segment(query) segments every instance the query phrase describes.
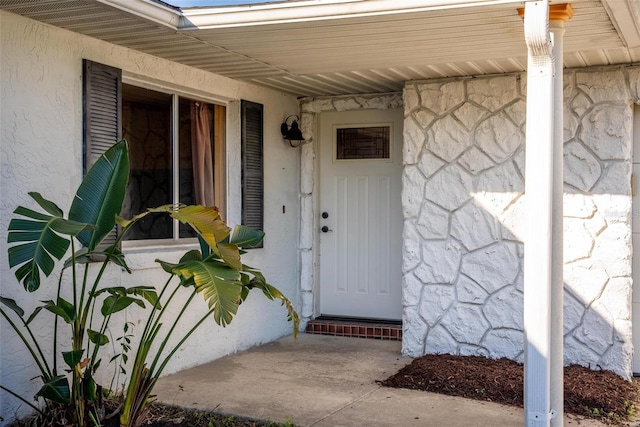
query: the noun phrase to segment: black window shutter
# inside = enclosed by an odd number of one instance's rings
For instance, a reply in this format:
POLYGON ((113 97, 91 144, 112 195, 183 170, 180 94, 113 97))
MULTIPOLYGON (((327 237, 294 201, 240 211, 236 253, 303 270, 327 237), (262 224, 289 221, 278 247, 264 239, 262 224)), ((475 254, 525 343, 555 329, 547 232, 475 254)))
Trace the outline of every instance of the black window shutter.
POLYGON ((120 69, 83 59, 83 101, 84 123, 84 148, 85 152, 84 167, 85 173, 98 158, 121 138, 121 122, 122 100, 121 96, 122 74, 120 69))
MULTIPOLYGON (((85 174, 97 159, 121 138, 121 123, 122 101, 121 91, 122 83, 122 73, 120 69, 83 59, 83 136, 84 158, 83 170, 85 174)), ((116 239, 116 228, 106 237, 100 246, 102 248, 112 245, 116 239)))
POLYGON ((256 229, 263 230, 263 196, 264 192, 263 179, 263 105, 249 101, 241 100, 241 128, 242 156, 242 224, 256 229))

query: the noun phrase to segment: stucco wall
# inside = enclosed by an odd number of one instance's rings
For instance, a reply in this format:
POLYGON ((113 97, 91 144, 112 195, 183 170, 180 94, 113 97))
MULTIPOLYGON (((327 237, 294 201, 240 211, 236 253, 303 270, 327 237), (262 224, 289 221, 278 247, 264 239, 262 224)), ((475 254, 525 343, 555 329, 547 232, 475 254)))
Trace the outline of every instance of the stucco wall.
MULTIPOLYGON (((405 112, 403 194, 404 227, 403 304, 403 353, 414 356, 429 353, 447 353, 523 359, 523 304, 524 136, 526 75, 507 76, 407 83, 403 95, 405 112)), ((629 379, 631 372, 631 206, 632 102, 638 99, 639 68, 618 67, 598 70, 574 70, 565 72, 564 150, 565 176, 564 231, 565 290, 564 299, 565 362, 612 370, 629 379)))
MULTIPOLYGON (((0 128, 0 294, 17 300, 29 314, 41 300, 54 299, 56 286, 53 281, 46 282, 38 293, 26 295, 8 267, 6 236, 11 213, 19 204, 35 207, 26 192, 38 191, 67 211, 82 174, 82 58, 122 68, 126 76, 141 81, 160 84, 182 91, 228 101, 228 217, 231 225, 240 221, 240 149, 239 98, 264 104, 265 156, 265 247, 246 254, 246 263, 262 269, 270 282, 277 286, 296 303, 298 298, 296 249, 298 240, 299 194, 299 153, 282 140, 278 129, 283 118, 298 111, 298 103, 295 97, 259 87, 252 86, 96 40, 0 11, 0 77, 1 95, 0 128)), ((286 311, 277 303, 268 302, 261 294, 254 294, 242 306, 235 321, 225 329, 215 326, 212 321, 190 339, 188 350, 179 351, 166 373, 204 362, 291 333, 291 324, 286 321, 286 311)), ((28 381, 37 374, 28 354, 3 320, 0 332, 0 383, 30 399, 38 387, 37 381, 28 381)), ((108 271, 108 284, 113 285, 161 285, 167 276, 156 267, 154 259, 176 260, 188 247, 145 247, 126 251, 129 264, 135 272, 130 276, 116 269, 108 271)), ((7 420, 13 417, 19 402, 3 393, 0 397, 0 415, 7 420)), ((51 317, 41 312, 37 325, 38 335, 49 347, 51 317)), ((139 324, 136 310, 127 311, 127 320, 134 322, 134 335, 139 324)), ((115 322, 112 333, 115 338, 120 335, 121 323, 115 322)), ((182 324, 186 325, 199 313, 192 313, 182 324)))

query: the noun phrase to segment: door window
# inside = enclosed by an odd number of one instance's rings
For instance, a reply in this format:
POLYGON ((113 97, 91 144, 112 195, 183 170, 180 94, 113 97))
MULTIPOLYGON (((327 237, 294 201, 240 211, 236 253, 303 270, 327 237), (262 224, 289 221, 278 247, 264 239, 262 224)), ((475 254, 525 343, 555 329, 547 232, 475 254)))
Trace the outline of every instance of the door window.
POLYGON ((380 126, 352 127, 338 127, 336 130, 336 160, 381 159, 387 160, 390 159, 390 145, 391 125, 382 125, 380 126))

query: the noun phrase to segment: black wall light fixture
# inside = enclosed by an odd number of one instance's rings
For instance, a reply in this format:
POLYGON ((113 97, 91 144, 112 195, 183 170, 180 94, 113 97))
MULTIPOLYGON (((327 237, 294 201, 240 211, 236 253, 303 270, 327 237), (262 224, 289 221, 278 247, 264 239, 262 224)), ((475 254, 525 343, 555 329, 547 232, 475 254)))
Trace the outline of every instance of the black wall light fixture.
POLYGON ((298 115, 289 115, 281 125, 281 132, 284 139, 288 140, 291 147, 298 147, 304 140, 301 130, 299 128, 298 122, 300 119, 298 115), (288 121, 293 118, 291 122, 288 121))

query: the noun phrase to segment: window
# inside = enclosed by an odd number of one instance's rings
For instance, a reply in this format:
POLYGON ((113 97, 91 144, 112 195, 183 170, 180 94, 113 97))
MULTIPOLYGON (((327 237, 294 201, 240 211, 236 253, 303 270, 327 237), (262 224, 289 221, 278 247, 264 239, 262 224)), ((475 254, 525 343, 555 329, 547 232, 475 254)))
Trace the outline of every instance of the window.
MULTIPOLYGON (((122 83, 120 70, 85 60, 85 138, 86 164, 90 165, 103 152, 121 137, 128 140, 131 169, 123 215, 129 217, 155 206, 178 203, 217 206, 223 214, 225 206, 224 152, 226 107, 181 96, 175 93, 163 92, 122 83)), ((166 216, 152 214, 137 223, 126 236, 126 240, 142 240, 175 239, 194 237, 193 231, 166 216)))
POLYGON ((336 160, 375 159, 390 159, 390 126, 370 126, 367 127, 336 128, 336 160))

